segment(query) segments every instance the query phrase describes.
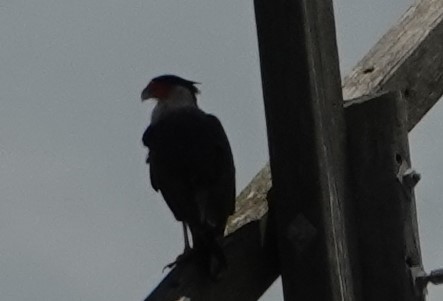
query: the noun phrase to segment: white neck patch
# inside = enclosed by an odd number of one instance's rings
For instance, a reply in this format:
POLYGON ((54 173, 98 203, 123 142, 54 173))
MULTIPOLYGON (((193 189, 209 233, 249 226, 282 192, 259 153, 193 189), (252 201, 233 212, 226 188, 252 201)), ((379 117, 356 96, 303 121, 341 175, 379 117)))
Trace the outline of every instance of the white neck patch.
POLYGON ((175 86, 172 90, 168 97, 164 99, 158 100, 156 105, 152 112, 151 119, 151 125, 157 122, 161 119, 168 113, 180 109, 187 107, 197 107, 196 100, 195 102, 194 95, 187 88, 180 86, 175 86))

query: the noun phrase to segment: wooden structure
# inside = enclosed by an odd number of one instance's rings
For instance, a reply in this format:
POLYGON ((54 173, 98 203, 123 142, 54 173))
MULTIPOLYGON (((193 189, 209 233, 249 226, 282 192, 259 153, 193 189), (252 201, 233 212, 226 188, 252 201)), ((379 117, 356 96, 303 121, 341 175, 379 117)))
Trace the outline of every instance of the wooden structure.
POLYGON ((213 283, 201 275, 191 262, 174 269, 144 301, 163 300, 257 300, 278 276, 282 275, 285 300, 365 300, 369 301, 402 300, 414 301, 425 300, 422 292, 414 289, 410 271, 421 266, 421 261, 413 189, 405 171, 410 167, 407 134, 443 94, 443 2, 439 0, 423 0, 414 4, 357 65, 345 79, 341 89, 331 0, 256 0, 255 4, 271 163, 266 165, 238 197, 236 213, 229 222, 225 244, 229 267, 220 281, 213 283))
POLYGON ((256 0, 255 5, 261 70, 272 178, 272 209, 275 213, 275 223, 284 295, 286 300, 353 300, 353 285, 345 229, 345 214, 346 188, 345 139, 343 105, 332 1, 316 0, 279 1, 256 0), (306 236, 297 219, 302 217, 316 233, 302 246, 301 242, 306 236))

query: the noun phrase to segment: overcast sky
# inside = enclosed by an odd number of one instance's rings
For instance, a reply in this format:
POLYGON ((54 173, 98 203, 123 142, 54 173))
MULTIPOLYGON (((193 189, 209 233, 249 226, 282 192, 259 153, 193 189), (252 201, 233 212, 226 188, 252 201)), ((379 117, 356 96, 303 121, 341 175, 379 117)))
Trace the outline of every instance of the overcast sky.
MULTIPOLYGON (((142 300, 163 277, 162 267, 176 257, 183 247, 181 226, 175 222, 166 205, 150 187, 141 136, 148 122, 152 104, 141 104, 139 94, 151 77, 166 73, 174 73, 202 83, 201 108, 216 114, 222 121, 230 138, 236 162, 238 192, 244 187, 267 160, 266 132, 261 94, 259 66, 252 1, 164 0, 41 0, 37 1, 3 0, 0 6, 0 301, 69 301, 88 300, 101 301, 142 300)), ((441 232, 443 209, 439 196, 443 194, 442 122, 443 108, 441 104, 436 106, 412 133, 410 138, 413 164, 424 175, 417 191, 423 259, 427 270, 443 265, 441 232)), ((335 6, 342 75, 352 67, 412 3, 408 0, 336 0, 335 6)), ((280 300, 282 295, 276 285, 262 300, 280 300)), ((431 289, 429 301, 442 300, 443 290, 431 289)))

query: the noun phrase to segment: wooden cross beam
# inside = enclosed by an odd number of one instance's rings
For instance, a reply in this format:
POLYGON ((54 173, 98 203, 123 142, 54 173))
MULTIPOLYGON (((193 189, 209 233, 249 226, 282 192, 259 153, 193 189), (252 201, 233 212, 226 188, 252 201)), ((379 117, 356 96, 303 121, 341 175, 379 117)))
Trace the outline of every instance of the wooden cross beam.
POLYGON ((209 279, 206 274, 201 272, 192 262, 188 262, 175 268, 151 294, 146 299, 146 301, 176 301, 181 300, 185 301, 188 298, 193 301, 221 301, 232 300, 253 301, 258 299, 263 293, 265 289, 271 285, 278 276, 278 264, 274 261, 277 259, 273 256, 274 250, 263 247, 262 234, 258 220, 247 224, 237 231, 231 236, 226 237, 224 249, 229 264, 229 268, 216 283, 209 279))
MULTIPOLYGON (((408 121, 407 127, 410 131, 441 96, 443 92, 443 26, 443 2, 438 0, 424 0, 415 4, 407 11, 398 24, 392 27, 387 33, 354 68, 352 72, 343 81, 343 93, 345 100, 382 91, 404 88, 406 97, 408 121)), ((201 288, 198 278, 193 276, 196 268, 191 265, 171 272, 146 300, 158 300, 175 301, 185 296, 194 297, 190 300, 256 300, 278 276, 271 252, 259 250, 263 242, 258 238, 262 223, 255 222, 243 227, 251 221, 262 219, 268 210, 267 205, 267 194, 271 186, 270 170, 268 163, 241 193, 237 199, 237 212, 231 217, 227 230, 228 236, 226 246, 228 254, 238 254, 231 267, 239 273, 231 278, 229 286, 238 291, 242 288, 249 291, 248 296, 242 295, 240 299, 226 293, 226 284, 211 285, 212 296, 221 296, 220 299, 208 299, 208 295, 200 295, 201 288), (245 262, 260 266, 252 271, 260 270, 265 281, 255 286, 246 283, 249 278, 255 281, 253 275, 243 273, 245 269, 237 269, 245 262), (245 246, 254 246, 245 250, 256 250, 249 252, 239 252, 245 246), (248 241, 245 245, 235 242, 248 241), (183 279, 187 275, 191 275, 188 279, 183 279)), ((408 213, 414 215, 414 206, 410 204, 412 211, 408 213)))
POLYGON ((364 96, 378 94, 384 91, 404 90, 407 104, 408 132, 413 128, 442 96, 443 90, 443 0, 419 0, 406 11, 397 24, 390 29, 374 46, 343 80, 343 94, 345 101, 364 96))

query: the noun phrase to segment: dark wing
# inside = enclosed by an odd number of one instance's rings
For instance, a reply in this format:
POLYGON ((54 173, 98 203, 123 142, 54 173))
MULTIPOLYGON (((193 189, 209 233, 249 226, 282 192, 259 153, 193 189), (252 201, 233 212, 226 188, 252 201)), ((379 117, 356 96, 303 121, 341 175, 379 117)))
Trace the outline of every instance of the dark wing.
POLYGON ((155 126, 150 125, 145 131, 143 135, 142 140, 143 144, 149 149, 148 153, 146 160, 146 163, 151 165, 150 171, 150 175, 151 185, 155 191, 159 191, 158 183, 156 179, 155 172, 153 175, 152 173, 152 166, 154 163, 154 167, 153 169, 156 170, 155 163, 156 165, 156 159, 152 160, 152 156, 155 156, 155 152, 152 152, 150 149, 151 149, 153 144, 155 145, 155 139, 157 139, 152 136, 155 135, 155 126))
POLYGON ((154 125, 148 127, 143 137, 143 142, 149 149, 149 159, 151 179, 151 183, 154 189, 160 190, 167 203, 177 219, 192 224, 211 224, 218 227, 224 227, 228 216, 233 213, 235 204, 235 171, 231 149, 227 138, 222 126, 216 117, 205 113, 198 109, 188 109, 171 114, 154 125))
POLYGON ((210 131, 211 139, 211 143, 214 150, 214 156, 210 165, 212 165, 214 176, 213 181, 208 186, 209 195, 205 201, 208 202, 206 211, 207 219, 212 223, 216 223, 217 224, 221 222, 225 225, 227 217, 233 213, 235 209, 235 199, 236 195, 235 182, 235 170, 232 152, 227 136, 219 120, 214 116, 208 114, 206 128, 210 131))
POLYGON ((165 122, 161 122, 154 125, 150 125, 145 132, 142 140, 144 144, 149 150, 147 162, 150 166, 150 179, 152 188, 162 193, 163 197, 177 220, 182 221, 186 220, 187 211, 193 210, 185 206, 190 197, 190 186, 185 177, 183 165, 184 159, 181 152, 182 144, 176 139, 181 135, 174 129, 179 127, 179 123, 175 122, 171 123, 165 122))

